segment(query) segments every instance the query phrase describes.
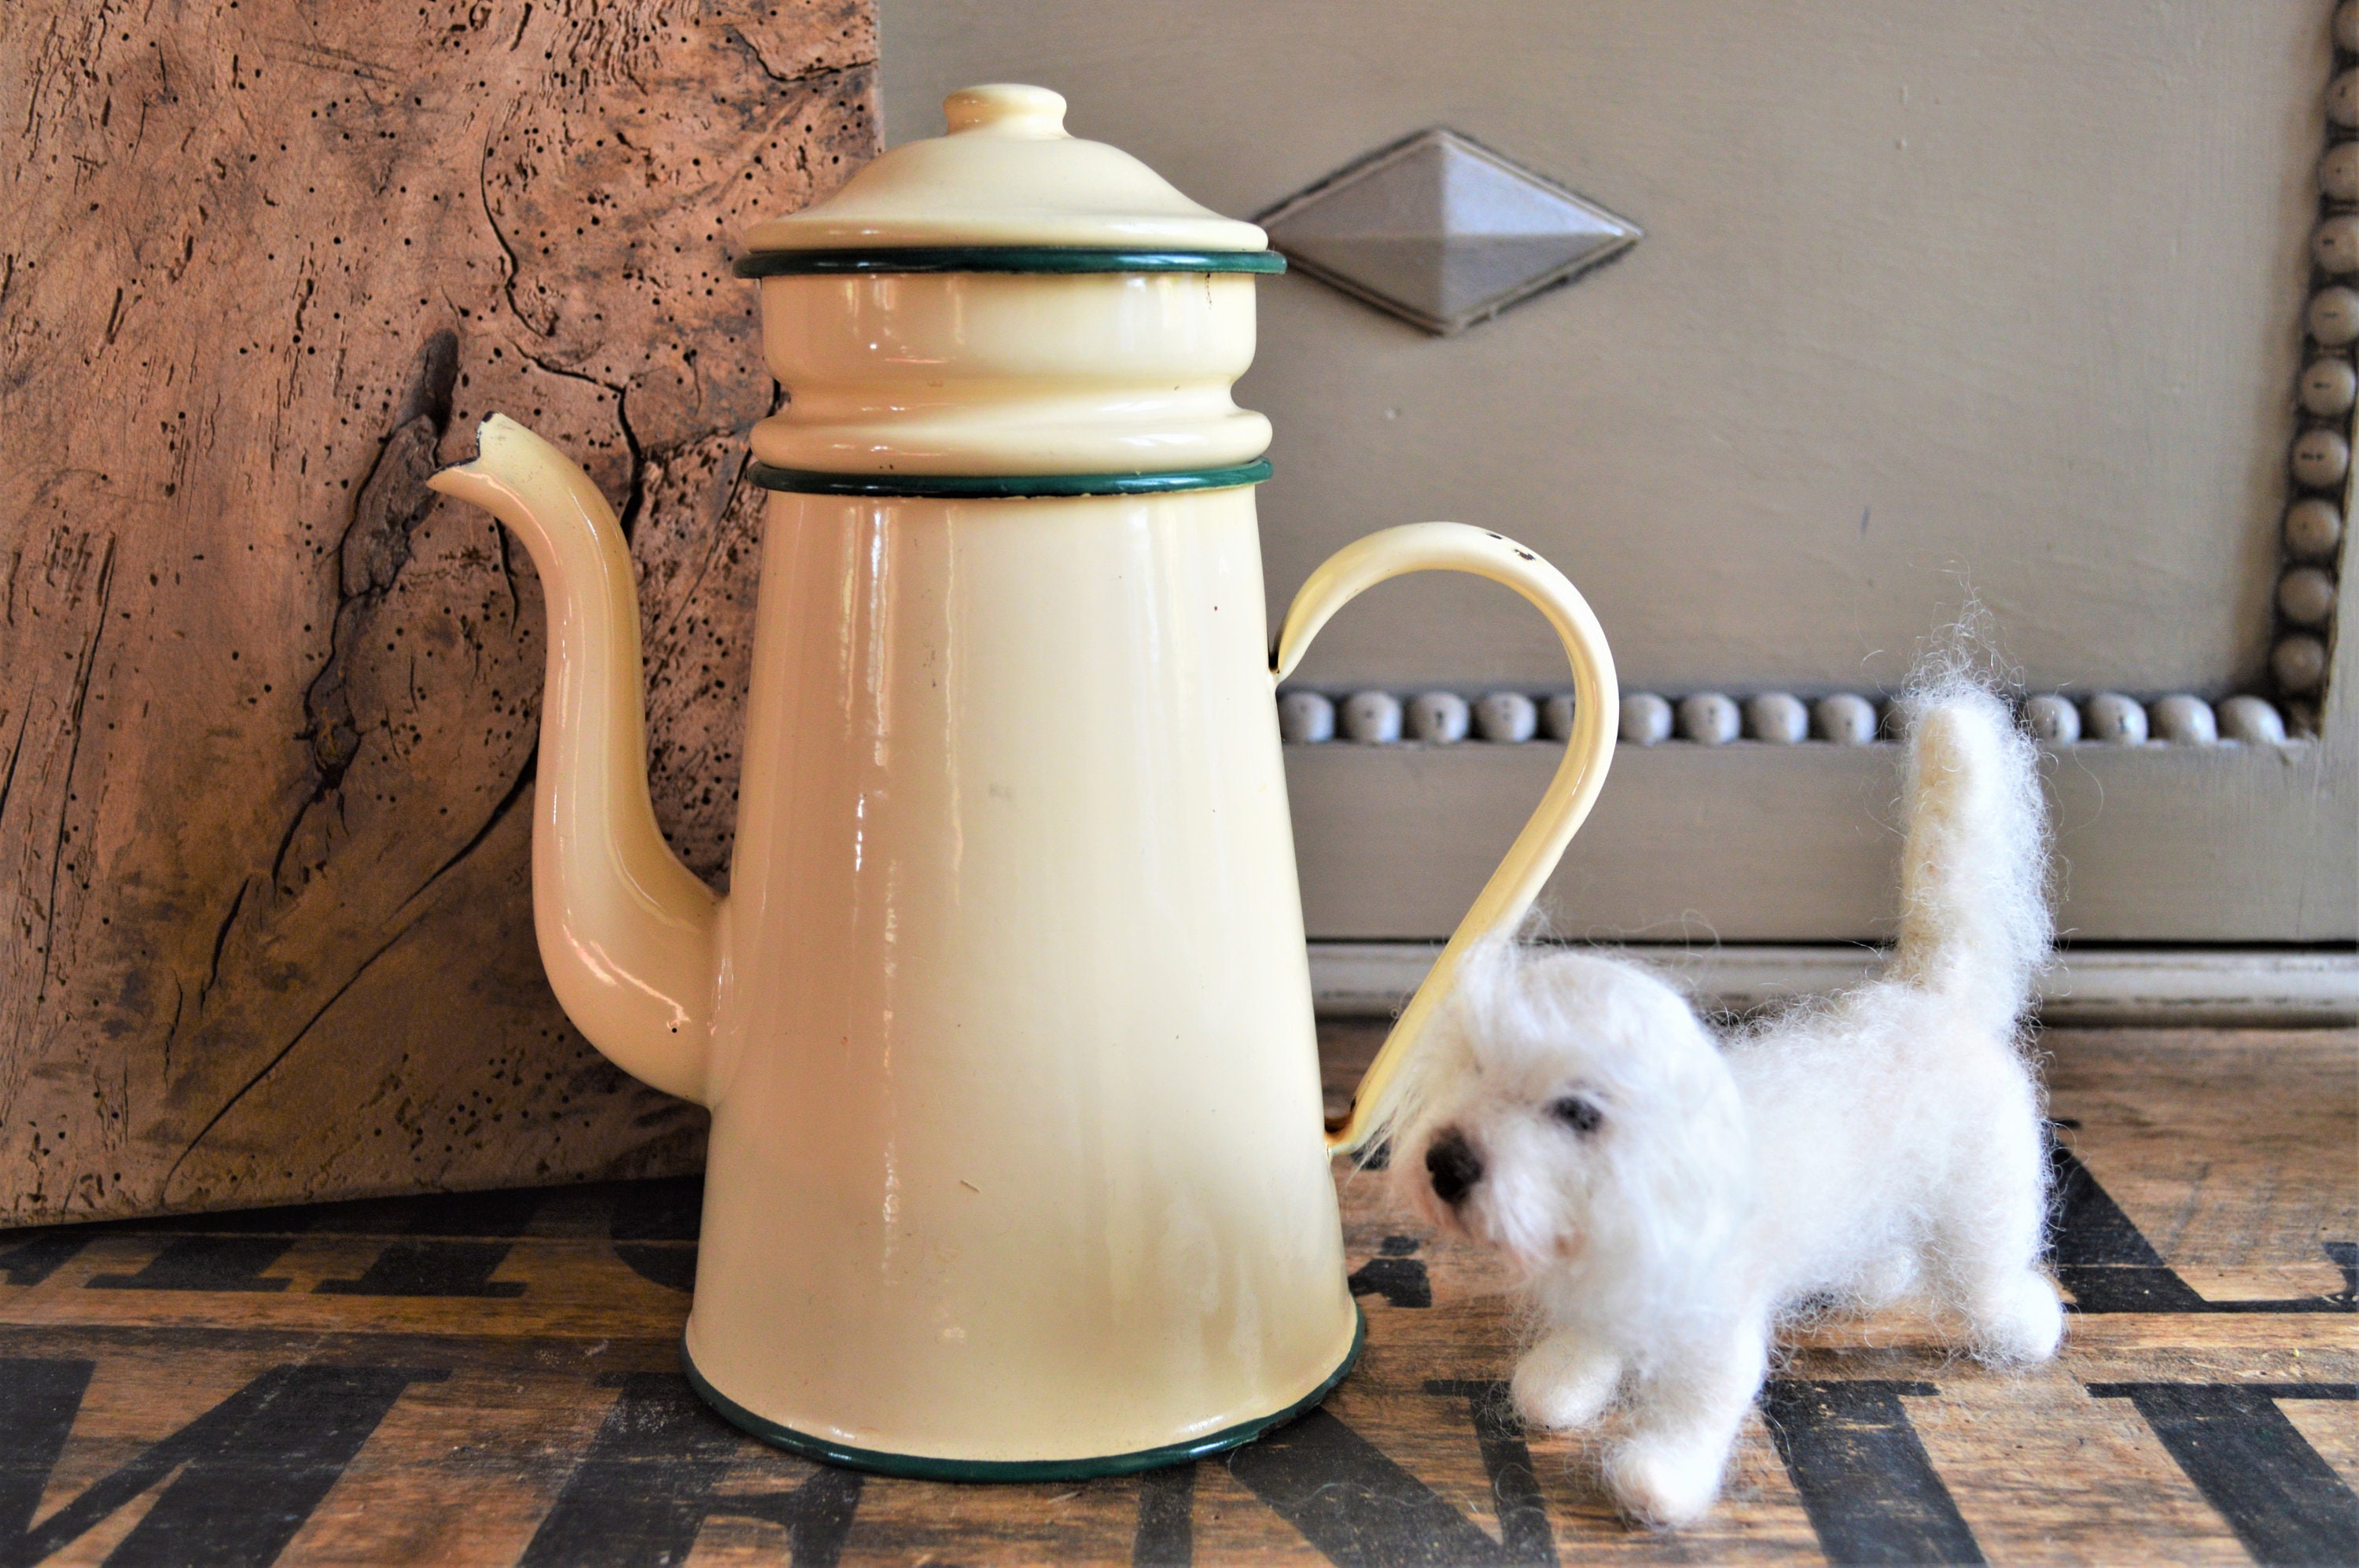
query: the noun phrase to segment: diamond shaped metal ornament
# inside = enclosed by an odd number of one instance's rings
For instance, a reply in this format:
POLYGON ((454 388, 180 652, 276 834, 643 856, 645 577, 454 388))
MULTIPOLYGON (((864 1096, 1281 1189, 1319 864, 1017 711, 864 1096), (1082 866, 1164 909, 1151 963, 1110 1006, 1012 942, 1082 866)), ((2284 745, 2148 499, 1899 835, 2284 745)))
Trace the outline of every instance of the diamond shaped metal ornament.
POLYGON ((1436 334, 1451 334, 1622 252, 1643 236, 1636 225, 1447 128, 1434 128, 1367 156, 1256 218, 1273 243, 1299 269, 1436 334))

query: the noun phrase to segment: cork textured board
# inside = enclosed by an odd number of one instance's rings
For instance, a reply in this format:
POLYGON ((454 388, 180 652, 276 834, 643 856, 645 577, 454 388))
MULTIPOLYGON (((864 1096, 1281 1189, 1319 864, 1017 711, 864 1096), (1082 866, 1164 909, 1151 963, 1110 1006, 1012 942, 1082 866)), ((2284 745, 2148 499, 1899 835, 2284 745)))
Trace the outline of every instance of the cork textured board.
POLYGON ((778 395, 757 350, 755 289, 728 276, 729 243, 746 224, 821 196, 874 152, 875 19, 866 0, 794 0, 753 11, 652 4, 241 4, 135 12, 82 0, 29 0, 0 18, 0 1224, 696 1170, 703 1115, 627 1081, 592 1053, 550 998, 531 936, 527 844, 544 653, 542 602, 528 559, 487 517, 424 490, 430 469, 471 454, 475 423, 495 408, 522 419, 579 459, 619 508, 640 577, 658 815, 696 871, 724 868, 756 556, 744 437, 778 395))

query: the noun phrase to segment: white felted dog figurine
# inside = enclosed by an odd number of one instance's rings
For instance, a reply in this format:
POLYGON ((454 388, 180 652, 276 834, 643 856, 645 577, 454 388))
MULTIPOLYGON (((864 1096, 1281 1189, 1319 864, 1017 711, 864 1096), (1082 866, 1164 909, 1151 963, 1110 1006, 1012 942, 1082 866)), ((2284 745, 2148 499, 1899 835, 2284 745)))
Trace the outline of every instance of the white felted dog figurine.
POLYGON ((2017 1026, 2050 940, 2036 752, 1995 695, 1954 681, 1911 698, 1901 935, 1886 975, 1835 1001, 1716 1040, 1680 994, 1642 968, 1606 957, 1496 944, 1473 954, 1418 1063, 1392 1160, 1397 1190, 1436 1225, 1494 1247, 1521 1269, 1545 1333, 1515 1371, 1514 1403, 1536 1427, 1581 1428, 1614 1415, 1604 1439, 1604 1480, 1625 1512, 1658 1527, 1689 1522, 1711 1507, 1781 1319, 1832 1303, 1865 1310, 1910 1297, 1927 1303, 1976 1356, 1998 1363, 2050 1357, 2063 1329, 2058 1293, 2040 1270, 2047 1173, 2040 1093, 2017 1045, 2017 1026))

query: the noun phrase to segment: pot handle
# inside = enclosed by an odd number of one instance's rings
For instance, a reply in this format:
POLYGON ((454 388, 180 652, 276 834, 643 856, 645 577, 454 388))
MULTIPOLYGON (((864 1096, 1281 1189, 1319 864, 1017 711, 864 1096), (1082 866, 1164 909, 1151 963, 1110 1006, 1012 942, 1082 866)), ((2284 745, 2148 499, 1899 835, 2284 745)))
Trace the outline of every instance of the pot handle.
POLYGON ((1594 804, 1610 766, 1618 725, 1618 686, 1612 652, 1596 617, 1573 584, 1538 554, 1498 533, 1458 523, 1429 522, 1386 528, 1342 549, 1312 572, 1289 606, 1272 659, 1273 677, 1280 682, 1294 670, 1314 636, 1344 604, 1375 583, 1417 571, 1451 570, 1471 572, 1511 587, 1545 615, 1565 645, 1576 683, 1572 731, 1565 754, 1542 800, 1403 1011, 1363 1078, 1347 1116, 1327 1128, 1332 1150, 1356 1151, 1381 1128, 1391 1111, 1402 1067, 1427 1019, 1448 994, 1465 952, 1484 938, 1516 929, 1594 804))

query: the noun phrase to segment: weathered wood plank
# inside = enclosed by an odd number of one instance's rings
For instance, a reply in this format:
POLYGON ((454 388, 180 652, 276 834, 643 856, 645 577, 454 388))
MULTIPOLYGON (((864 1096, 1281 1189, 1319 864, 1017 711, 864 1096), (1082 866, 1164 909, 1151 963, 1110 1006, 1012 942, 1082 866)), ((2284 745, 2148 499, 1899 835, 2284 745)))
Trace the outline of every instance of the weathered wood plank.
POLYGON ((875 19, 869 0, 798 0, 756 10, 655 1, 310 5, 265 0, 125 15, 94 0, 36 0, 0 17, 0 1223, 693 1169, 701 1116, 627 1082, 588 1051, 549 998, 529 931, 526 838, 542 654, 542 614, 530 565, 484 517, 421 488, 432 465, 463 457, 485 412, 509 410, 578 455, 621 507, 643 577, 658 812, 701 872, 724 864, 756 552, 741 438, 776 397, 756 345, 753 291, 726 276, 726 244, 745 223, 821 195, 874 150, 875 19))
MULTIPOLYGON (((1234 1456, 1145 1478, 982 1488, 851 1478, 745 1441, 693 1402, 675 1354, 697 1193, 690 1179, 22 1231, 0 1239, 0 1552, 96 1563, 156 1526, 287 1563, 1506 1563, 1924 1561, 1948 1548, 2001 1562, 2236 1563, 2332 1539, 2359 1469, 2359 1320, 2346 1290, 2251 1311, 2251 1299, 2148 1291, 2170 1311, 2077 1311, 2059 1362, 2023 1372, 1989 1371, 1955 1357, 1903 1314, 1824 1322, 1794 1337, 1769 1408, 1747 1424, 1723 1505, 1695 1529, 1659 1537, 1622 1526, 1595 1482, 1595 1440, 1520 1433, 1496 1402, 1522 1335, 1502 1276, 1489 1258, 1428 1236, 1389 1207, 1374 1175, 1339 1171, 1354 1282, 1370 1327, 1365 1357, 1319 1414, 1234 1456), (371 1288, 515 1293, 369 1295, 371 1288)), ((2298 1036, 2074 1033, 2049 1036, 2056 1107, 2100 1183, 2065 1209, 2059 1258, 2147 1246, 2167 1275, 2228 1247, 2270 1269, 2318 1249, 2311 1208, 2282 1193, 2348 1187, 2354 1032, 2298 1036), (2169 1197, 2200 1177, 2210 1205, 2173 1235, 2169 1197)), ((1367 1041, 1337 1037, 1327 1065, 1340 1079, 1367 1041)))

